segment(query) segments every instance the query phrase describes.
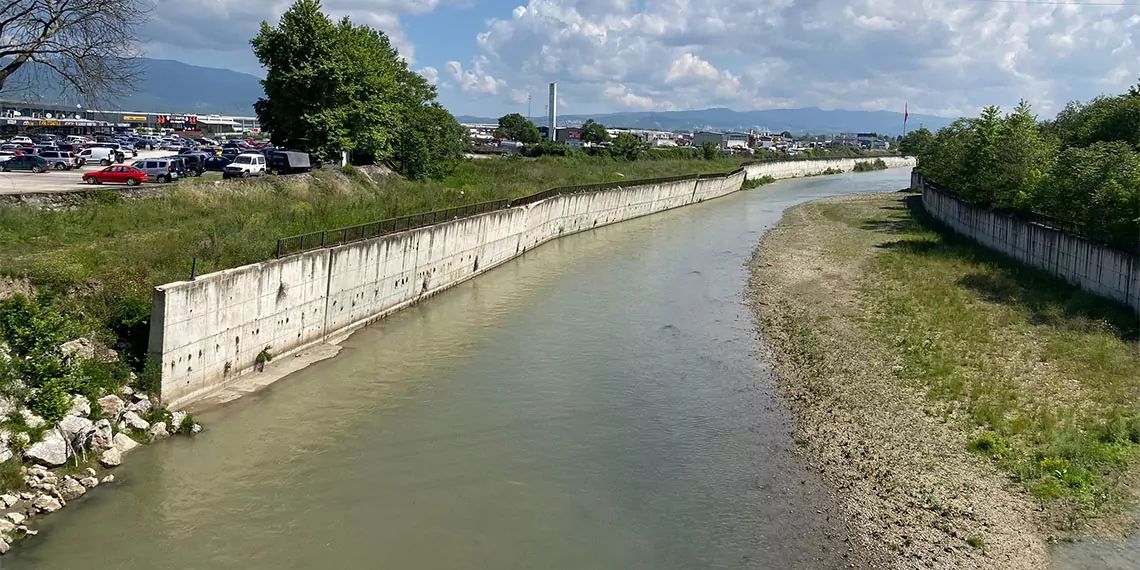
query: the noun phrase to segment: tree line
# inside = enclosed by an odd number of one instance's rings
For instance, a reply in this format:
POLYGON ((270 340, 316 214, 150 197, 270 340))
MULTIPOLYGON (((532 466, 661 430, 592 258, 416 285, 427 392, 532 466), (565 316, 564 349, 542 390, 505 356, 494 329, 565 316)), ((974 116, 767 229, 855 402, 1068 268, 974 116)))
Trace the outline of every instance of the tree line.
POLYGON ((923 128, 909 133, 901 140, 900 151, 918 156, 918 171, 936 183, 954 191, 971 203, 996 210, 1035 213, 1057 218, 1079 229, 1085 235, 1130 250, 1140 246, 1140 84, 1119 95, 1098 97, 1087 103, 1071 102, 1053 119, 1039 122, 1023 100, 1013 111, 1003 114, 997 106, 985 107, 978 117, 962 118, 935 133, 923 128))

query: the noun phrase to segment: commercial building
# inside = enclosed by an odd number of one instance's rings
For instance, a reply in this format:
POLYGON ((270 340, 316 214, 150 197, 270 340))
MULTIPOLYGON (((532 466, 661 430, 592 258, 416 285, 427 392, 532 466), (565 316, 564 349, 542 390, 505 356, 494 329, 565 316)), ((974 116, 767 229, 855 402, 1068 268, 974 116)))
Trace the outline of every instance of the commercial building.
POLYGON ((248 132, 257 133, 261 131, 256 117, 123 111, 108 111, 84 109, 82 105, 75 106, 51 102, 0 100, 0 135, 30 134, 35 133, 90 134, 97 132, 121 132, 145 127, 158 132, 167 131, 180 133, 209 135, 248 132))
POLYGON ((693 134, 691 145, 696 147, 700 147, 706 142, 712 142, 723 149, 738 148, 748 148, 750 137, 749 133, 733 132, 700 131, 693 134))

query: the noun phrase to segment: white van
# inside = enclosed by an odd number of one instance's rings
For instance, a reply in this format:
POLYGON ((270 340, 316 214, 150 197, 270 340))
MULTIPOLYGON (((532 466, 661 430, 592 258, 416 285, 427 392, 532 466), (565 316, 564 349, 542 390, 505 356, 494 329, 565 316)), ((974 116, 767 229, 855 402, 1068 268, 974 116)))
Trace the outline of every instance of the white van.
POLYGON ((115 149, 104 146, 99 147, 93 147, 85 149, 77 155, 85 159, 85 163, 92 164, 96 162, 102 166, 107 166, 117 161, 119 153, 115 149))

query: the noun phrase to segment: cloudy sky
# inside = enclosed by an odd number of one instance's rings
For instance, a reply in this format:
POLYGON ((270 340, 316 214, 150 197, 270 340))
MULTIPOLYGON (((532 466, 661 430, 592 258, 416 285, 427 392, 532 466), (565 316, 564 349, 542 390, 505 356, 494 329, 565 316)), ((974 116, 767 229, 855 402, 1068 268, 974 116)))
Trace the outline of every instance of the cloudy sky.
MULTIPOLYGON (((558 81, 561 113, 595 113, 628 110, 667 110, 724 107, 743 110, 815 106, 824 108, 901 110, 907 101, 911 112, 950 116, 972 114, 985 104, 1013 105, 1024 96, 1040 115, 1051 115, 1070 100, 1121 92, 1140 78, 1140 0, 324 0, 326 12, 386 31, 412 66, 438 85, 441 102, 455 113, 493 116, 512 111, 526 113, 528 93, 533 97, 532 114, 543 115, 548 82, 558 81)), ((292 0, 182 0, 161 3, 146 31, 146 55, 262 75, 247 45, 262 20, 276 21, 292 0)))

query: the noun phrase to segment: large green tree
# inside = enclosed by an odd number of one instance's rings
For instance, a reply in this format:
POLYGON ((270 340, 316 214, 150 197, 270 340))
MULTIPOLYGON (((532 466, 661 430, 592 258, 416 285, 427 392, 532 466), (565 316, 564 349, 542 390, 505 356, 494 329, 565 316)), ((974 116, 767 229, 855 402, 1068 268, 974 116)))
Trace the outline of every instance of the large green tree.
POLYGON ((541 139, 541 135, 536 126, 528 119, 517 113, 513 113, 501 117, 498 121, 498 127, 494 133, 495 138, 530 144, 538 143, 541 139))
POLYGON ((898 150, 905 154, 919 155, 934 138, 934 134, 929 130, 924 127, 911 131, 907 132, 905 136, 900 137, 898 145, 898 150))
POLYGON ((343 152, 350 152, 358 160, 391 160, 404 174, 412 178, 445 175, 462 154, 465 136, 453 117, 435 103, 436 89, 409 68, 384 33, 365 26, 356 26, 347 17, 335 23, 322 11, 320 0, 298 0, 282 16, 276 28, 263 21, 259 34, 251 42, 254 52, 267 71, 262 83, 267 95, 254 105, 261 126, 270 132, 273 142, 279 146, 302 148, 325 160, 337 160, 343 152), (418 147, 425 158, 413 159, 398 151, 418 147))
POLYGON ((581 131, 581 141, 585 143, 594 144, 608 143, 611 139, 608 131, 604 125, 596 122, 592 119, 588 119, 583 125, 581 131))

